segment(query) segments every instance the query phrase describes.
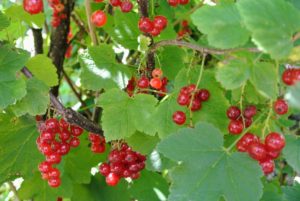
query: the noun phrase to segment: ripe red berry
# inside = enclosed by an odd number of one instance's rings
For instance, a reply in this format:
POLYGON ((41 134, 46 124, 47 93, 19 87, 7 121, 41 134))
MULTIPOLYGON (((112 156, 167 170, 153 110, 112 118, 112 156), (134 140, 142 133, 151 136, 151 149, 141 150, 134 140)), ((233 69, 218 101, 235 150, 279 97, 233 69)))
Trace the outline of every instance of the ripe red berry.
POLYGON ((257 136, 250 133, 246 133, 238 142, 236 146, 238 151, 243 152, 247 152, 249 145, 253 142, 257 142, 257 143, 259 142, 259 138, 257 136))
POLYGON ((47 143, 42 143, 41 145, 40 143, 39 149, 41 153, 45 155, 49 155, 53 153, 51 145, 47 143))
POLYGON ((74 125, 72 125, 70 126, 71 134, 72 135, 76 137, 80 136, 83 132, 84 131, 81 127, 74 125))
POLYGON ((278 99, 275 103, 274 106, 274 110, 277 114, 282 115, 286 114, 288 111, 288 105, 286 101, 282 99, 278 99))
POLYGON ((59 139, 60 137, 61 141, 68 141, 66 140, 70 139, 71 135, 70 131, 66 129, 62 129, 59 134, 59 139))
POLYGON ((50 163, 51 164, 59 164, 61 160, 61 155, 54 153, 51 154, 46 156, 46 161, 50 163))
POLYGON ((188 4, 189 2, 189 0, 179 0, 179 4, 184 5, 188 4))
POLYGON ((175 111, 172 117, 174 122, 179 125, 183 125, 184 124, 186 120, 186 116, 184 112, 180 111, 176 111, 176 113, 175 111))
POLYGON ((152 78, 150 81, 150 86, 154 88, 155 89, 161 89, 162 85, 162 82, 160 78, 156 77, 157 78, 152 78))
POLYGON ((52 168, 51 164, 46 161, 42 162, 41 162, 38 167, 39 171, 43 173, 49 172, 52 168))
POLYGON ((31 14, 37 14, 43 11, 43 0, 23 0, 23 7, 25 11, 31 14))
POLYGON ((177 101, 178 104, 183 106, 188 105, 189 105, 190 101, 190 96, 189 95, 180 93, 178 96, 177 101))
POLYGON ((95 11, 91 16, 91 20, 93 24, 97 27, 101 27, 105 25, 107 20, 106 14, 101 10, 97 10, 99 11, 95 11))
POLYGON ((178 5, 179 1, 180 0, 168 0, 169 5, 175 7, 178 5))
POLYGON ((269 158, 274 159, 278 158, 280 155, 280 151, 272 151, 266 150, 268 151, 267 154, 269 158))
POLYGON ((119 176, 114 173, 109 173, 106 177, 106 182, 109 186, 113 186, 117 185, 120 179, 119 176))
POLYGON ((156 16, 153 21, 154 25, 154 27, 158 29, 159 30, 163 30, 167 25, 168 21, 166 17, 162 16, 156 16))
POLYGON ((58 120, 54 118, 49 118, 51 119, 47 119, 45 123, 46 124, 46 128, 48 131, 57 132, 59 131, 60 127, 58 120))
POLYGON ((70 150, 70 145, 67 143, 66 142, 62 142, 60 146, 60 148, 59 148, 57 153, 59 153, 61 155, 66 155, 70 150))
POLYGON ((244 117, 247 118, 251 118, 256 115, 257 111, 256 106, 252 105, 247 107, 246 107, 244 111, 244 117))
POLYGON ((272 173, 274 171, 275 165, 273 160, 269 159, 268 159, 264 161, 259 163, 265 175, 266 173, 266 175, 272 173))
POLYGON ((121 6, 121 2, 122 4, 121 0, 110 0, 110 4, 114 7, 121 6))
POLYGON ((52 27, 58 27, 60 25, 61 21, 61 19, 57 16, 53 16, 51 22, 52 27))
POLYGON ((144 17, 140 19, 138 25, 138 26, 140 30, 141 31, 145 33, 149 33, 154 29, 154 25, 152 21, 148 18, 144 17))
POLYGON ((253 119, 251 118, 244 118, 245 124, 246 129, 247 128, 251 126, 253 121, 253 119))
POLYGON ((60 186, 61 182, 60 178, 49 178, 48 182, 49 186, 55 188, 60 186))
POLYGON ((127 1, 123 1, 120 6, 121 11, 125 13, 130 12, 132 10, 133 6, 133 5, 130 1, 126 0, 127 1))
POLYGON ((181 24, 183 27, 187 27, 188 25, 188 21, 187 20, 183 20, 181 24))
POLYGON ((148 88, 150 84, 148 78, 144 76, 142 76, 137 82, 137 86, 140 88, 148 88))
POLYGON ((59 178, 60 176, 60 171, 56 168, 52 168, 48 173, 49 178, 59 178))
POLYGON ((59 122, 60 127, 64 129, 69 129, 69 125, 70 127, 69 123, 67 123, 62 117, 59 122))
POLYGON ((160 68, 156 68, 154 69, 153 69, 152 73, 152 77, 155 78, 161 78, 163 76, 163 72, 160 68))
POLYGON ((196 98, 194 98, 192 102, 191 109, 191 111, 197 111, 201 109, 202 105, 200 100, 196 98))
POLYGON ((130 177, 132 177, 130 178, 134 180, 139 178, 140 177, 140 173, 138 172, 134 172, 136 173, 132 173, 130 177))
POLYGON ((91 151, 95 153, 99 153, 100 154, 105 152, 106 148, 105 149, 105 144, 94 144, 92 143, 91 147, 91 151))
POLYGON ((228 129, 229 133, 236 135, 241 134, 244 128, 243 122, 241 121, 235 120, 231 120, 229 124, 228 129))
POLYGON ((187 90, 190 95, 192 93, 195 92, 196 88, 196 85, 195 84, 191 84, 187 86, 187 90))
POLYGON ((266 138, 265 139, 265 145, 268 151, 281 151, 285 146, 285 138, 280 134, 275 132, 271 132, 273 133, 268 134, 266 138))
POLYGON ((80 140, 76 137, 72 137, 69 142, 70 146, 73 147, 78 147, 80 144, 80 140))
POLYGON ((249 146, 248 148, 248 152, 250 156, 254 159, 258 161, 263 161, 267 159, 267 151, 265 145, 261 143, 257 142, 252 142, 249 146))
POLYGON ((210 96, 210 92, 206 89, 200 89, 197 93, 197 97, 202 101, 207 101, 208 100, 210 96))
POLYGON ((103 163, 99 166, 99 170, 100 174, 101 174, 106 177, 110 172, 110 168, 109 164, 105 163, 103 163))
POLYGON ((51 131, 45 130, 47 131, 43 131, 40 136, 40 139, 43 141, 53 141, 55 138, 55 134, 51 131))
POLYGON ((227 111, 227 117, 230 119, 234 120, 238 119, 238 118, 241 114, 241 110, 237 107, 235 106, 231 106, 227 111))
POLYGON ((293 85, 295 84, 294 75, 293 77, 294 73, 294 69, 286 69, 282 75, 282 80, 285 84, 291 86, 289 85, 293 85))
POLYGON ((156 28, 153 28, 151 32, 149 32, 153 37, 154 35, 154 37, 159 35, 161 33, 160 29, 156 28))

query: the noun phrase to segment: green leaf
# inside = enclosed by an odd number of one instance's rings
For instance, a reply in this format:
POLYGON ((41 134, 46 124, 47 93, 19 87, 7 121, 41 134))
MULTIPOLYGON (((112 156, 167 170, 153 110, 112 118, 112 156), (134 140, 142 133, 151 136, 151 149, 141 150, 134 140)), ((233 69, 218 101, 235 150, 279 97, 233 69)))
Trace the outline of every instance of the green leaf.
POLYGON ((27 60, 29 55, 25 54, 23 53, 25 52, 18 53, 14 51, 10 48, 7 46, 4 46, 0 47, 0 89, 1 93, 0 100, 0 108, 5 108, 9 105, 14 103, 17 100, 19 100, 26 95, 26 86, 24 80, 20 79, 21 78, 16 78, 16 73, 21 69, 22 69, 27 60))
POLYGON ((184 58, 186 55, 185 51, 181 48, 177 47, 166 47, 159 53, 160 61, 161 67, 164 73, 164 77, 165 75, 169 80, 173 80, 176 76, 179 71, 185 66, 184 59, 184 58))
POLYGON ((126 85, 131 73, 130 72, 127 66, 120 64, 116 63, 115 58, 115 54, 113 51, 112 46, 106 45, 100 45, 102 46, 92 47, 89 48, 79 55, 79 58, 83 69, 80 76, 82 85, 86 88, 91 90, 95 90, 117 88, 124 88, 126 85))
POLYGON ((137 13, 132 12, 128 13, 125 16, 118 8, 114 13, 114 17, 115 18, 111 19, 110 25, 114 23, 114 26, 104 26, 104 30, 108 32, 113 39, 124 47, 130 49, 137 49, 138 45, 138 36, 141 34, 138 28, 138 23, 139 17, 137 13))
POLYGON ((242 0, 237 3, 238 9, 247 28, 251 33, 254 43, 261 49, 265 52, 270 53, 272 57, 276 59, 280 59, 284 58, 288 56, 293 46, 292 37, 294 33, 300 29, 300 12, 288 2, 284 0, 242 0))
POLYGON ((36 201, 57 200, 58 197, 71 197, 72 195, 73 189, 72 180, 66 176, 64 174, 61 178, 61 183, 60 187, 56 188, 53 188, 48 185, 47 181, 43 180, 42 181, 41 174, 37 172, 30 178, 25 178, 25 180, 22 184, 21 187, 18 192, 18 195, 22 200, 25 199, 27 200, 32 199, 36 201))
POLYGON ((35 79, 37 78, 34 78, 27 80, 27 93, 24 98, 17 102, 13 107, 13 112, 14 112, 16 116, 21 116, 25 114, 29 114, 33 116, 45 114, 49 104, 50 104, 49 91, 49 87, 45 85, 42 81, 35 79))
POLYGON ((71 150, 71 151, 64 159, 65 163, 64 164, 64 173, 68 175, 72 180, 73 183, 83 184, 87 184, 90 183, 92 175, 91 174, 91 168, 96 166, 101 162, 105 161, 107 157, 109 149, 107 147, 106 151, 107 150, 105 154, 96 154, 91 151, 89 145, 88 147, 89 142, 86 138, 86 136, 84 136, 80 138, 81 143, 79 147, 75 149, 71 150))
POLYGON ((214 201, 219 200, 222 196, 225 200, 232 201, 256 201, 260 199, 262 195, 262 185, 260 179, 263 175, 257 162, 251 159, 247 154, 234 152, 230 154, 224 150, 223 143, 223 136, 218 129, 207 123, 200 123, 194 128, 185 128, 163 140, 158 146, 158 150, 163 154, 169 158, 176 161, 183 161, 170 173, 172 181, 170 192, 169 201, 198 201, 200 198, 204 201, 214 201))
POLYGON ((285 201, 283 197, 283 193, 281 191, 280 184, 270 183, 265 181, 264 188, 263 196, 260 201, 285 201))
POLYGON ((26 63, 26 66, 32 73, 36 78, 42 81, 50 87, 54 86, 58 84, 58 76, 56 72, 56 68, 53 64, 51 59, 44 55, 37 55, 33 57, 26 63))
POLYGON ((134 181, 133 184, 129 190, 132 197, 139 201, 165 201, 168 194, 168 184, 164 178, 159 174, 158 173, 150 172, 146 170, 145 170, 141 172, 141 175, 139 179, 134 181))
POLYGON ((285 97, 288 101, 290 106, 300 109, 300 83, 298 82, 297 84, 288 88, 288 91, 285 97))
POLYGON ((274 100, 277 98, 278 88, 277 84, 278 82, 278 77, 277 73, 276 68, 273 64, 264 62, 265 63, 261 62, 262 63, 255 63, 251 69, 251 73, 250 80, 251 82, 260 93, 267 98, 269 98, 274 100))
POLYGON ((300 154, 299 156, 300 150, 300 138, 295 136, 289 135, 285 135, 286 141, 286 145, 283 151, 283 155, 285 159, 286 159, 288 163, 295 171, 300 172, 300 154))
POLYGON ((136 132, 135 134, 128 138, 126 138, 126 141, 129 146, 133 148, 132 149, 139 152, 143 154, 150 154, 154 149, 159 141, 159 138, 156 136, 150 136, 140 132, 136 132))
POLYGON ((242 21, 235 4, 231 3, 222 3, 224 4, 219 4, 215 6, 204 6, 199 9, 193 14, 191 16, 192 21, 197 27, 200 31, 207 35, 209 44, 215 47, 220 48, 232 48, 243 45, 248 41, 249 37, 249 32, 243 27, 242 21))
POLYGON ((227 65, 219 67, 216 73, 216 77, 217 81, 221 83, 221 84, 225 89, 230 90, 235 89, 242 86, 247 81, 250 76, 250 67, 244 62, 237 60, 231 60, 227 65))
POLYGON ((42 28, 44 24, 45 20, 45 18, 44 13, 34 14, 36 15, 31 15, 25 11, 22 5, 18 5, 14 4, 13 6, 9 7, 6 11, 7 16, 8 16, 14 20, 18 20, 26 22, 29 26, 33 26, 34 25, 39 27, 42 28))
POLYGON ((134 134, 136 130, 143 132, 149 135, 155 135, 155 131, 153 127, 154 126, 151 121, 152 114, 158 101, 152 96, 143 94, 138 94, 133 98, 129 97, 127 93, 124 92, 117 89, 113 89, 108 91, 100 96, 98 103, 103 109, 102 124, 106 138, 108 141, 126 138, 134 134))
MULTIPOLYGON (((228 120, 226 117, 226 110, 228 109, 229 105, 228 101, 225 96, 219 84, 215 79, 215 75, 213 71, 205 70, 203 74, 202 79, 199 86, 200 90, 202 88, 208 89, 210 93, 210 97, 208 101, 203 102, 201 110, 193 113, 194 124, 196 122, 203 121, 208 122, 213 124, 225 133, 227 130, 228 124, 228 120)), ((178 73, 175 82, 175 88, 179 91, 181 87, 188 85, 188 81, 190 80, 190 83, 195 83, 196 85, 199 75, 199 66, 197 66, 190 70, 184 69, 178 73)))
POLYGON ((291 187, 285 186, 287 187, 283 187, 284 196, 287 201, 299 201, 300 197, 300 184, 297 184, 291 187))
POLYGON ((10 22, 8 18, 0 11, 0 31, 1 31, 6 28, 10 25, 10 22))
POLYGON ((32 119, 27 117, 15 118, 10 114, 6 114, 0 113, 0 165, 0 184, 7 180, 22 176, 27 176, 32 174, 33 170, 37 169, 38 163, 42 161, 42 156, 36 147, 36 139, 39 134, 38 134, 35 121, 32 119))
POLYGON ((84 185, 76 184, 73 187, 73 194, 71 198, 72 201, 95 201, 95 200, 91 191, 88 185, 84 185))

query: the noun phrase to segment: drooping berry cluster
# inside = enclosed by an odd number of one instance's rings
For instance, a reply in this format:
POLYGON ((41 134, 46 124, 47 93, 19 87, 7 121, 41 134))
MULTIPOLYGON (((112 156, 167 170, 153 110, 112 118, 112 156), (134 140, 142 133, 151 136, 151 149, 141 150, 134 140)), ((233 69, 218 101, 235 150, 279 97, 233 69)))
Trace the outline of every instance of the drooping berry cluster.
POLYGON ((274 106, 274 110, 277 114, 282 115, 286 114, 287 113, 289 108, 287 102, 283 99, 277 99, 276 102, 275 101, 273 108, 274 106))
POLYGON ((179 5, 177 4, 181 5, 185 5, 189 3, 189 0, 168 0, 168 4, 171 6, 176 7, 179 5))
POLYGON ((110 0, 110 4, 114 7, 120 7, 120 10, 125 13, 126 13, 130 12, 133 8, 133 5, 131 1, 129 0, 110 0))
POLYGON ((295 68, 288 68, 290 69, 286 69, 282 75, 282 80, 285 84, 290 86, 295 84, 300 81, 300 67, 299 69, 295 68))
POLYGON ((102 163, 99 167, 99 171, 102 175, 106 177, 106 183, 111 186, 113 186, 117 185, 120 179, 123 178, 127 178, 136 179, 140 177, 140 171, 144 169, 145 168, 145 164, 146 158, 145 156, 139 153, 132 150, 127 144, 123 143, 120 150, 118 149, 114 149, 110 152, 107 163, 102 163))
POLYGON ((43 11, 43 0, 23 0, 23 7, 25 11, 32 15, 35 14, 37 14, 43 11))
POLYGON ((178 37, 182 37, 186 35, 190 35, 191 33, 191 31, 188 25, 188 21, 187 20, 183 20, 181 23, 181 28, 178 32, 177 35, 178 37))
POLYGON ((61 21, 62 20, 67 18, 66 14, 64 13, 63 12, 65 8, 63 4, 59 1, 61 0, 48 0, 50 7, 53 9, 53 13, 52 17, 51 24, 53 27, 58 27, 60 25, 61 21))
MULTIPOLYGON (((202 102, 204 102, 208 100, 210 96, 210 92, 206 89, 197 89, 195 84, 190 84, 190 85, 182 87, 179 94, 177 98, 177 103, 182 106, 186 106, 187 107, 193 112, 200 110, 202 107, 202 102)), ((186 118, 186 114, 182 111, 177 111, 173 113, 173 120, 176 124, 181 125, 185 124, 186 118)))
POLYGON ((257 114, 257 111, 256 106, 250 105, 251 106, 247 106, 244 110, 242 115, 241 109, 235 106, 231 106, 227 111, 227 116, 230 120, 230 122, 228 126, 228 130, 230 134, 236 135, 241 134, 244 129, 244 125, 247 129, 251 125, 253 121, 253 117, 257 114))
POLYGON ((273 160, 279 157, 280 154, 282 150, 285 146, 285 138, 281 135, 279 133, 274 132, 270 133, 269 133, 265 139, 264 143, 260 142, 260 141, 259 137, 250 133, 246 133, 238 142, 236 146, 238 151, 243 152, 248 152, 249 156, 258 161, 262 169, 265 174, 269 174, 273 172, 275 167, 274 161, 273 160))
POLYGON ((166 17, 162 16, 155 16, 152 22, 151 19, 150 19, 146 17, 141 18, 139 21, 138 26, 141 32, 147 33, 153 36, 157 36, 167 27, 168 21, 166 17))
POLYGON ((105 142, 106 144, 105 138, 99 135, 93 133, 89 133, 89 139, 91 143, 91 151, 98 154, 106 152, 105 151, 105 147, 106 149, 105 142))
POLYGON ((40 134, 37 140, 37 146, 40 152, 45 156, 46 160, 40 163, 38 168, 42 175, 42 178, 48 181, 49 186, 53 187, 57 187, 61 184, 60 175, 60 171, 56 168, 54 166, 60 163, 63 156, 67 154, 70 150, 70 148, 74 148, 79 146, 80 142, 78 137, 83 133, 83 129, 77 126, 73 125, 69 125, 62 117, 59 122, 56 118, 51 118, 46 120, 44 124, 40 124, 40 134))
POLYGON ((107 21, 107 17, 105 13, 106 12, 101 11, 103 10, 98 10, 94 12, 93 12, 91 16, 91 22, 97 27, 101 27, 105 25, 107 21))

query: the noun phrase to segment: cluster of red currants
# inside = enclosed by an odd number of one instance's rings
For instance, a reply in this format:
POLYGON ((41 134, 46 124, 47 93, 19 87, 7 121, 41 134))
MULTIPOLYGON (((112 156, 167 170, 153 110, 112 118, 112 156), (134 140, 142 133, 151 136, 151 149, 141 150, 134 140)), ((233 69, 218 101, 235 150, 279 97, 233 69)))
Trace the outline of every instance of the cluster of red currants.
MULTIPOLYGON (((131 11, 133 9, 133 5, 131 1, 129 0, 110 0, 110 4, 114 7, 120 7, 120 9, 123 13, 127 13, 131 11)), ((94 1, 98 1, 100 0, 96 0, 94 1)))
POLYGON ((290 69, 286 69, 282 75, 282 79, 285 84, 290 86, 296 84, 298 82, 300 82, 300 68, 288 68, 290 69))
POLYGON ((91 133, 89 133, 89 139, 91 143, 91 151, 98 154, 104 153, 106 148, 105 144, 106 142, 104 137, 97 134, 91 133))
POLYGON ((98 10, 94 12, 93 12, 91 16, 91 22, 97 27, 101 27, 105 25, 107 21, 107 17, 105 13, 106 12, 101 11, 103 10, 98 10))
POLYGON ((145 164, 146 158, 145 156, 139 153, 132 150, 127 144, 123 143, 120 150, 116 149, 112 150, 110 153, 108 158, 109 162, 107 163, 102 163, 99 167, 99 171, 102 175, 106 177, 106 183, 111 186, 113 186, 117 185, 120 179, 123 178, 127 178, 136 179, 140 177, 140 171, 144 169, 145 168, 145 164))
POLYGON ((279 133, 273 132, 268 134, 265 140, 264 144, 260 141, 259 137, 250 133, 246 133, 238 142, 236 146, 238 151, 243 152, 248 152, 249 156, 258 161, 262 169, 265 174, 269 174, 273 172, 275 167, 274 161, 273 160, 279 157, 280 154, 282 150, 285 146, 285 140, 284 136, 280 135, 279 133))
POLYGON ((58 121, 56 118, 51 118, 42 123, 39 122, 40 126, 39 125, 40 134, 37 140, 37 146, 39 150, 46 158, 46 160, 40 163, 38 168, 42 175, 42 178, 48 181, 49 186, 53 187, 57 187, 61 184, 60 175, 60 171, 56 168, 52 166, 60 163, 63 155, 65 155, 69 152, 71 147, 78 147, 80 143, 79 136, 83 133, 83 129, 77 126, 73 125, 69 125, 63 118, 58 121))
POLYGON ((176 7, 179 3, 181 5, 185 5, 189 3, 189 0, 168 0, 168 4, 171 6, 176 7))
POLYGON ((32 15, 35 14, 37 14, 43 11, 43 0, 23 0, 23 7, 25 11, 32 15))
MULTIPOLYGON (((200 110, 202 107, 202 102, 204 102, 208 100, 210 96, 210 92, 206 89, 197 89, 195 84, 190 84, 190 85, 182 87, 179 94, 177 98, 177 103, 182 106, 187 106, 193 112, 200 110)), ((182 111, 177 111, 173 113, 173 120, 176 124, 181 125, 185 124, 186 118, 186 114, 182 111)))
POLYGON ((177 35, 178 37, 182 37, 187 34, 190 35, 191 33, 191 31, 188 25, 188 21, 187 20, 183 20, 181 23, 181 28, 178 32, 177 35))
POLYGON ((275 101, 273 108, 274 106, 274 110, 277 114, 282 115, 286 114, 287 113, 289 108, 287 102, 283 99, 277 99, 276 102, 275 101))
POLYGON ((64 13, 63 12, 65 8, 63 4, 59 1, 61 0, 48 0, 50 7, 53 9, 53 13, 52 17, 51 24, 53 27, 58 27, 60 25, 61 21, 62 20, 67 18, 66 14, 64 13))
POLYGON ((227 111, 227 116, 230 120, 230 122, 228 126, 228 130, 230 134, 236 135, 241 134, 244 129, 244 124, 247 129, 251 125, 253 121, 253 117, 257 114, 257 111, 256 106, 250 105, 245 108, 242 115, 240 108, 239 108, 235 106, 231 106, 227 111))
POLYGON ((168 21, 166 17, 162 16, 155 16, 152 22, 151 19, 150 19, 146 17, 141 18, 138 23, 139 30, 145 33, 147 33, 153 36, 158 36, 166 27, 168 23, 168 21))

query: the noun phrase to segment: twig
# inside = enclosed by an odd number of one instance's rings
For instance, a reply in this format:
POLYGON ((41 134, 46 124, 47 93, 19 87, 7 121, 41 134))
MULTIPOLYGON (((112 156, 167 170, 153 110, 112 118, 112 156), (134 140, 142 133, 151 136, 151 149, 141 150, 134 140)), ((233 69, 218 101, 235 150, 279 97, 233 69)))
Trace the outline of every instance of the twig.
POLYGON ((165 46, 179 46, 189 48, 197 51, 203 53, 220 55, 235 52, 245 50, 252 52, 259 52, 261 51, 256 48, 241 48, 227 49, 223 49, 209 48, 205 47, 195 44, 183 41, 173 40, 164 40, 153 44, 149 51, 151 52, 155 52, 158 48, 165 46))
POLYGON ((292 39, 293 42, 298 41, 296 40, 300 39, 300 32, 299 32, 295 34, 292 39))
MULTIPOLYGON (((57 97, 50 92, 50 99, 51 103, 58 113, 62 115, 68 123, 77 125, 86 130, 100 135, 103 136, 103 131, 99 126, 82 115, 80 113, 76 112, 70 108, 65 108, 62 104, 57 98, 57 97)), ((25 67, 20 71, 29 79, 33 77, 31 72, 25 67)))
POLYGON ((15 197, 15 201, 21 201, 21 200, 18 196, 16 188, 12 182, 10 181, 7 182, 10 188, 10 189, 13 193, 15 197))

